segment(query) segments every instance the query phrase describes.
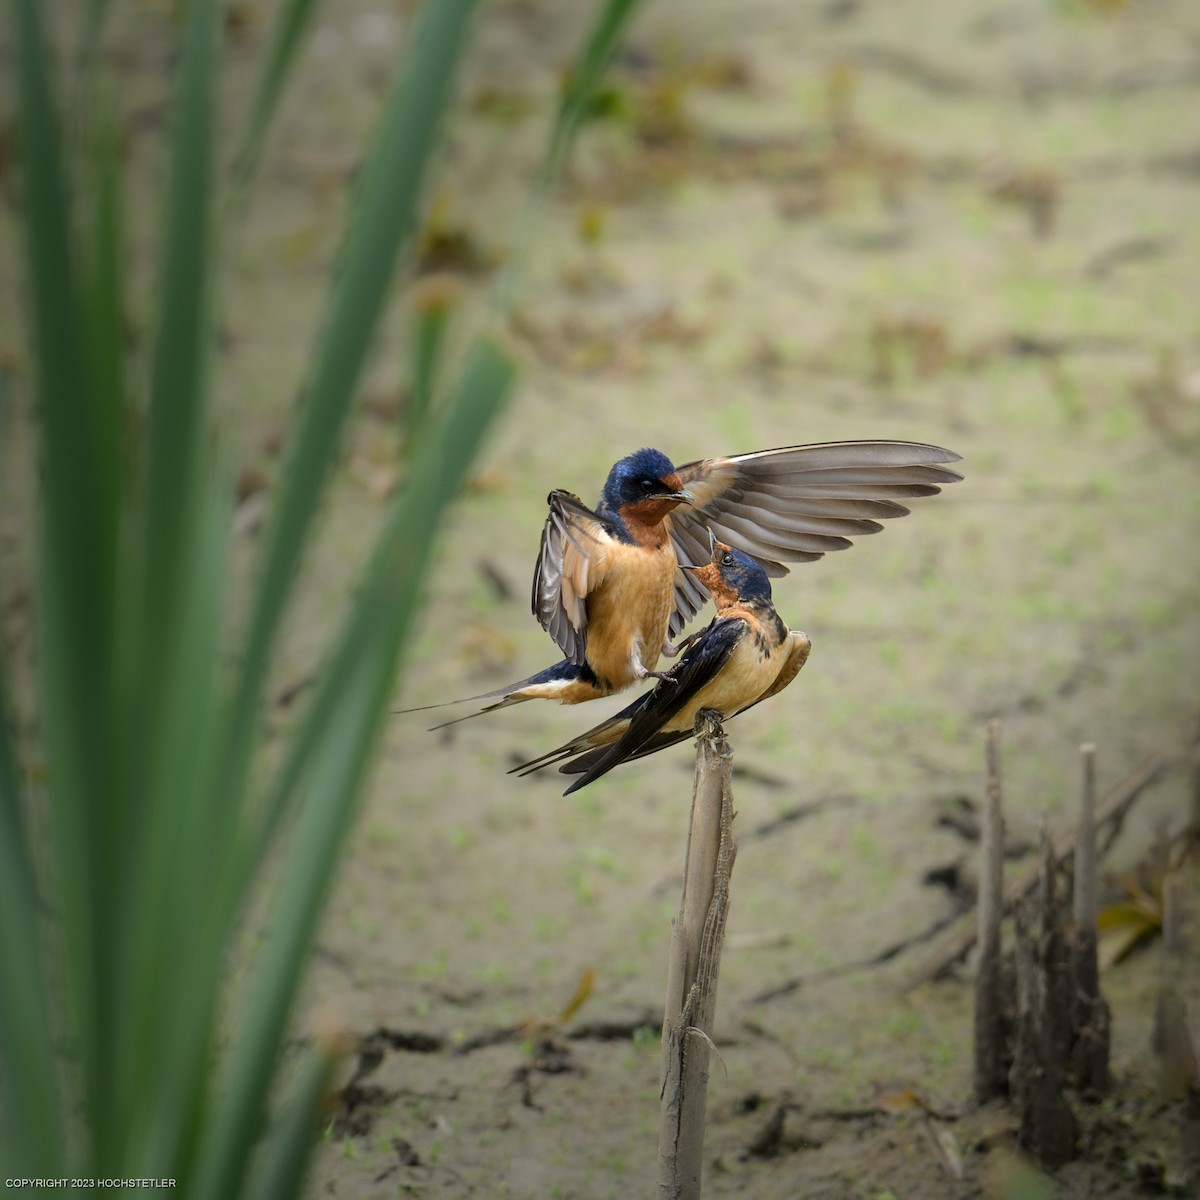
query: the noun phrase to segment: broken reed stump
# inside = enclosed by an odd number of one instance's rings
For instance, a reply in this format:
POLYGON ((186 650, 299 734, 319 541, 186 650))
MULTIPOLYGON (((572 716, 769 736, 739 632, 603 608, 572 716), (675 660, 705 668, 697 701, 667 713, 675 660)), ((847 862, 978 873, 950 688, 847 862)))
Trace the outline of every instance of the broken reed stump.
POLYGON ((1200 924, 1197 917, 1193 880, 1180 870, 1168 875, 1163 886, 1163 958, 1151 1045, 1158 1060, 1160 1090, 1167 1100, 1184 1099, 1178 1147, 1171 1173, 1182 1183, 1200 1180, 1200 1017, 1195 1008, 1195 997, 1200 994, 1200 924))
POLYGON ((1071 975, 1074 987, 1072 1020, 1073 1038, 1070 1061, 1070 1072, 1075 1086, 1085 1095, 1099 1097, 1109 1089, 1110 1015, 1108 1006, 1100 992, 1097 943, 1098 901, 1097 892, 1095 746, 1089 743, 1080 747, 1082 774, 1080 813, 1074 861, 1073 926, 1070 938, 1071 975))
POLYGON ((720 958, 729 901, 729 882, 736 851, 732 830, 731 754, 718 713, 703 709, 696 717, 696 765, 680 912, 672 931, 662 1043, 658 1193, 660 1200, 698 1200, 700 1194, 709 1056, 711 1051, 720 958))
POLYGON ((1020 1117, 1019 1143, 1050 1169, 1060 1166, 1077 1156, 1078 1125, 1065 1091, 1072 1085, 1088 1099, 1102 1095, 1109 1085, 1109 1010, 1100 992, 1096 945, 1097 940, 1095 750, 1090 744, 1081 747, 1082 780, 1079 822, 1074 849, 1074 926, 1067 934, 1056 883, 1060 864, 1053 839, 1043 823, 1035 887, 1018 895, 1013 909, 1015 938, 1014 971, 1008 972, 1001 945, 1003 828, 998 721, 988 728, 987 777, 981 845, 982 860, 977 930, 980 952, 976 981, 974 1093, 980 1102, 1008 1093, 1020 1117))
POLYGON ((1158 991, 1151 1045, 1159 1061, 1161 1090, 1166 1098, 1179 1099, 1191 1089, 1200 1093, 1200 1062, 1197 1057, 1200 1047, 1193 1044, 1187 1001, 1195 992, 1199 972, 1196 967, 1196 917, 1190 882, 1179 873, 1172 872, 1163 882, 1162 968, 1158 991))
POLYGON ((1016 1042, 1010 1079, 1010 1092, 1020 1113, 1019 1143, 1047 1167, 1055 1169, 1076 1157, 1078 1126, 1073 1111, 1064 1094, 1072 1036, 1072 988, 1056 891, 1057 863, 1047 829, 1042 827, 1038 896, 1024 899, 1015 909, 1017 1001, 1016 1042))
MULTIPOLYGON (((1098 849, 1097 856, 1101 858, 1115 837, 1115 833, 1138 798, 1169 769, 1177 765, 1180 760, 1180 754, 1162 747, 1148 754, 1121 780, 1108 791, 1097 806, 1095 825, 1097 830, 1106 825, 1110 831, 1106 844, 1098 849)), ((964 919, 953 936, 907 980, 903 990, 909 992, 929 981, 940 978, 971 951, 976 943, 978 921, 964 919)), ((1021 897, 1033 892, 1037 887, 1038 873, 1036 868, 1008 886, 1004 892, 1003 910, 1007 913, 1021 897)), ((1073 856, 1071 831, 1065 831, 1055 838, 1055 853, 1064 863, 1073 856)), ((1197 789, 1200 794, 1200 773, 1197 774, 1197 789)), ((1194 750, 1200 757, 1200 741, 1194 750)))
POLYGON ((1001 921, 1003 913, 1003 872, 1004 838, 1001 797, 1000 751, 1001 722, 992 719, 987 730, 987 777, 981 825, 981 862, 977 910, 977 938, 980 949, 975 985, 974 1024, 974 1090, 976 1098, 981 1103, 1006 1093, 1011 1062, 1010 1035, 1011 980, 1005 979, 1005 964, 1001 951, 1001 921))

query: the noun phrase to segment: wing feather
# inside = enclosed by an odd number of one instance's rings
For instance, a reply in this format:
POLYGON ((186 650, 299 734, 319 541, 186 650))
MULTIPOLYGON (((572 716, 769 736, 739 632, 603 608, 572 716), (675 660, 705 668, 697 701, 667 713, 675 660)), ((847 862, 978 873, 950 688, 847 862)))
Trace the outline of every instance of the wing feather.
POLYGON ((590 588, 595 586, 603 572, 606 546, 613 541, 610 524, 584 505, 577 495, 557 488, 548 495, 549 512, 543 529, 539 555, 533 575, 532 610, 539 623, 551 636, 569 661, 579 664, 586 662, 586 601, 590 588))
MULTIPOLYGON (((959 473, 940 464, 958 461, 961 456, 939 446, 900 441, 847 441, 781 448, 691 462, 676 469, 693 503, 676 509, 666 520, 681 562, 697 565, 708 560, 708 531, 756 558, 772 577, 787 574, 782 562, 805 562, 850 545, 849 538, 879 531, 879 521, 907 515, 908 508, 896 500, 936 494, 942 485, 962 479, 959 473)), ((670 634, 676 635, 704 604, 707 595, 685 572, 678 573, 670 634)))

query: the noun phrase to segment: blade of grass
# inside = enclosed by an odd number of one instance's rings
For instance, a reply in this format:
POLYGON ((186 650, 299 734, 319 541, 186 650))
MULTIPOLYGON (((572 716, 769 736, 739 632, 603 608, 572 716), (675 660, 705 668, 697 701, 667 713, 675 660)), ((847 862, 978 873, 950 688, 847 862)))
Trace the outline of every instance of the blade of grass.
POLYGON ((163 766, 150 784, 153 802, 142 818, 145 826, 127 927, 136 952, 129 957, 123 1011, 122 1075, 126 1090, 122 1098, 133 1156, 127 1167, 136 1177, 160 1162, 185 1163, 199 1108, 205 1101, 215 1014, 223 978, 221 953, 204 934, 220 915, 228 923, 232 914, 218 910, 225 900, 210 884, 231 852, 237 831, 214 822, 211 799, 220 696, 218 671, 223 591, 226 575, 231 488, 225 486, 229 473, 210 469, 213 478, 200 499, 199 518, 186 533, 191 550, 181 565, 184 603, 178 615, 175 640, 167 650, 156 753, 163 766))
POLYGON ((50 1170, 64 1159, 63 1133, 59 1120, 50 1014, 39 930, 40 924, 32 856, 24 819, 20 772, 5 698, 9 695, 6 664, 0 653, 0 1059, 5 1065, 0 1081, 0 1169, 6 1179, 50 1170))
MULTIPOLYGON (((99 855, 108 891, 119 899, 118 923, 107 946, 104 998, 105 1105, 95 1119, 103 1152, 96 1164, 114 1172, 142 1165, 140 1144, 148 1124, 157 1117, 149 1084, 168 1051, 164 1043, 171 1016, 172 939, 186 939, 191 931, 181 921, 183 901, 172 885, 171 871, 180 857, 175 841, 186 814, 186 789, 194 786, 195 731, 185 728, 204 716, 209 693, 192 666, 197 645, 213 655, 214 636, 193 620, 198 595, 208 599, 217 581, 197 576, 204 543, 199 539, 207 442, 207 388, 211 338, 211 291, 214 89, 218 68, 216 7, 212 0, 192 0, 187 9, 171 126, 171 161, 160 243, 156 309, 159 319, 153 348, 141 478, 134 491, 132 511, 139 543, 125 560, 129 608, 124 624, 131 672, 122 742, 126 770, 104 817, 109 853, 99 855)), ((219 609, 214 599, 205 620, 215 623, 219 609)))
POLYGON ((560 176, 576 134, 590 107, 598 85, 620 41, 625 28, 640 0, 608 0, 597 7, 596 18, 564 89, 557 116, 541 171, 542 186, 549 187, 560 176))
MULTIPOLYGON (((57 484, 58 509, 48 513, 43 592, 59 605, 43 623, 46 727, 56 828, 64 829, 59 874, 68 879, 64 913, 71 943, 67 974, 94 1136, 92 1161, 173 1162, 184 1140, 201 1127, 220 947, 240 898, 230 889, 204 890, 242 802, 265 670, 292 579, 400 248, 413 228, 420 187, 474 1, 428 0, 401 93, 393 98, 364 187, 297 438, 268 541, 261 591, 247 638, 246 670, 228 724, 221 724, 224 770, 214 789, 206 765, 212 703, 223 521, 212 518, 217 493, 202 482, 209 327, 208 212, 215 15, 211 0, 192 0, 176 115, 177 155, 167 213, 160 328, 153 361, 142 549, 140 602, 121 612, 141 643, 132 709, 114 703, 113 636, 119 555, 121 356, 108 342, 120 311, 118 187, 115 162, 97 158, 114 176, 99 181, 95 255, 81 319, 58 144, 43 61, 22 73, 23 144, 37 145, 26 198, 59 190, 61 203, 30 222, 54 234, 66 270, 55 272, 46 237, 30 238, 33 291, 52 298, 36 312, 48 496, 57 484), (148 862, 124 896, 114 883, 113 829, 133 830, 148 862), (48 330, 60 362, 79 363, 64 348, 89 351, 88 387, 63 388, 64 370, 45 388, 48 330), (112 712, 129 722, 125 770, 113 763, 112 712), (73 560, 63 547, 88 547, 83 531, 99 528, 91 556, 73 560), (111 1065, 131 1062, 133 1083, 113 1085, 111 1065), (170 1024, 177 1014, 200 1033, 176 1038, 170 1024), (76 739, 89 704, 94 721, 92 741, 76 739), (70 474, 69 417, 82 471, 70 474), (83 632, 94 636, 91 659, 75 655, 83 632), (108 840, 106 850, 89 859, 93 832, 108 840), (135 781, 140 809, 120 809, 135 781), (120 1036, 106 1040, 114 1018, 124 1015, 120 1036), (136 1099, 145 1089, 155 1098, 149 1112, 136 1099), (190 933, 198 928, 204 952, 194 953, 190 933), (96 868, 74 876, 62 863, 96 868), (56 306, 66 323, 44 319, 56 306), (166 1059, 176 1067, 154 1078, 166 1059)), ((458 386, 419 442, 405 504, 396 507, 327 677, 330 719, 294 760, 292 784, 278 787, 248 844, 265 850, 299 793, 299 776, 316 782, 292 835, 300 870, 288 865, 275 936, 258 972, 249 1010, 239 1043, 252 1052, 232 1061, 230 1092, 248 1122, 222 1117, 211 1127, 218 1157, 202 1179, 222 1197, 237 1184, 262 1119, 288 1013, 417 602, 437 523, 512 378, 511 364, 487 341, 476 346, 458 386)), ((16 0, 23 47, 40 46, 36 0, 16 0)), ((261 119, 265 131, 283 76, 261 119)))
POLYGON ((259 165, 265 138, 288 76, 293 68, 318 6, 317 0, 286 0, 276 15, 270 48, 256 91, 246 136, 235 160, 235 175, 238 186, 244 189, 250 186, 259 165))
POLYGON ((266 855, 320 744, 322 733, 340 702, 340 696, 362 657, 373 654, 379 627, 387 621, 390 606, 407 621, 430 557, 439 523, 485 433, 497 414, 514 375, 512 365, 489 339, 479 339, 473 347, 455 390, 438 416, 432 436, 420 439, 414 451, 413 469, 376 549, 371 576, 376 582, 362 593, 338 647, 274 782, 253 857, 255 862, 266 855), (392 577, 405 582, 398 594, 386 582, 392 577))
POLYGON ((565 167, 571 147, 591 104, 599 83, 613 56, 639 0, 605 0, 597 7, 595 17, 567 80, 531 197, 514 238, 514 249, 493 288, 492 305, 500 312, 506 312, 515 302, 521 286, 521 274, 528 260, 528 248, 543 222, 543 210, 565 167))
POLYGON ((260 1153, 256 1171, 246 1190, 247 1200, 278 1200, 303 1194, 303 1185, 317 1140, 321 1103, 329 1087, 339 1055, 335 1043, 318 1041, 293 1088, 287 1107, 280 1115, 260 1153))
POLYGON ((211 0, 190 0, 172 131, 173 161, 165 211, 158 298, 159 320, 153 355, 146 453, 145 493, 141 506, 145 518, 144 583, 141 638, 148 657, 142 667, 149 717, 153 720, 157 656, 167 643, 175 609, 180 602, 177 566, 189 549, 180 537, 192 519, 205 439, 207 363, 211 343, 209 266, 214 238, 211 217, 212 167, 212 131, 215 118, 215 81, 218 67, 215 6, 211 0))
POLYGON ((415 287, 413 298, 416 326, 407 400, 402 411, 406 457, 411 451, 414 438, 433 405, 439 367, 446 338, 457 299, 455 287, 451 281, 443 278, 424 281, 415 287))
POLYGON ((344 694, 324 738, 327 748, 309 778, 309 801, 299 814, 292 842, 286 848, 287 872, 281 880, 271 922, 257 963, 256 984, 242 1014, 220 1103, 213 1115, 213 1128, 201 1152, 198 1177, 191 1195, 197 1200, 224 1200, 236 1194, 237 1181, 244 1175, 252 1151, 263 1130, 265 1103, 277 1065, 287 1022, 318 913, 324 904, 331 869, 343 843, 349 799, 366 770, 367 732, 372 726, 375 698, 368 679, 360 678, 344 694))
MULTIPOLYGON (((97 393, 91 450, 106 487, 119 494, 123 469, 122 452, 125 400, 124 365, 125 328, 124 253, 120 136, 111 90, 100 86, 95 102, 97 110, 90 163, 90 195, 95 199, 83 312, 88 340, 90 381, 97 393)), ((116 541, 119 510, 114 506, 112 538, 116 541)))
MULTIPOLYGON (((130 597, 127 573, 121 569, 123 492, 127 489, 125 463, 124 316, 122 202, 119 132, 112 96, 100 78, 92 81, 91 120, 83 135, 89 139, 86 194, 91 201, 91 226, 87 243, 90 251, 83 274, 82 313, 87 341, 89 390, 80 400, 91 400, 95 415, 90 453, 112 501, 111 563, 115 589, 107 626, 101 633, 108 645, 107 678, 98 690, 96 721, 102 725, 112 762, 112 773, 88 803, 95 810, 90 857, 99 890, 109 906, 101 933, 102 974, 95 983, 102 997, 105 1042, 118 1036, 110 1021, 122 1008, 117 942, 121 936, 123 880, 129 876, 129 851, 137 833, 129 777, 129 728, 126 687, 133 626, 119 617, 130 597)), ((122 1076, 113 1067, 121 1058, 104 1052, 97 1065, 107 1081, 97 1085, 97 1101, 114 1129, 119 1108, 112 1095, 112 1085, 122 1076), (98 1093, 107 1088, 107 1100, 98 1093)))
POLYGON ((422 440, 411 476, 378 543, 362 589, 307 718, 295 739, 251 861, 260 861, 303 773, 306 797, 292 834, 269 935, 256 968, 250 998, 239 1026, 222 1105, 205 1158, 205 1170, 195 1194, 203 1200, 223 1198, 242 1169, 261 1126, 269 1086, 314 931, 382 720, 401 648, 410 629, 439 522, 506 395, 513 373, 511 364, 490 341, 479 342, 437 427, 422 440))
POLYGON ((23 199, 41 444, 39 597, 40 673, 44 753, 52 768, 48 779, 58 895, 49 899, 60 910, 64 928, 62 980, 88 1113, 96 1117, 104 1110, 105 1012, 99 986, 107 972, 106 954, 111 935, 112 901, 90 850, 103 835, 104 798, 113 773, 109 686, 119 492, 93 451, 110 419, 100 408, 105 392, 89 387, 86 338, 81 313, 62 144, 47 67, 49 57, 38 0, 19 0, 15 7, 18 88, 24 186, 23 199))
POLYGON ((421 6, 405 69, 389 101, 367 168, 324 331, 310 374, 310 381, 268 529, 264 558, 227 734, 226 773, 218 789, 219 799, 241 796, 256 732, 266 668, 307 535, 340 441, 340 435, 401 249, 411 241, 422 187, 465 42, 468 23, 478 0, 429 0, 421 6))
POLYGON ((111 0, 88 0, 84 29, 79 48, 79 59, 80 75, 85 74, 94 62, 96 49, 99 43, 111 5, 111 0))

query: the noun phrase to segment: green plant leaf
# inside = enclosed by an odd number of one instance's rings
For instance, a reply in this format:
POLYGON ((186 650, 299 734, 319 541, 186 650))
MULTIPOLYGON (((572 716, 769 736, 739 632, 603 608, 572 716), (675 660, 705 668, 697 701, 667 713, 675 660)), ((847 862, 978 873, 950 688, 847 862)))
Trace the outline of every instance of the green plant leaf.
POLYGON ((411 619, 441 519, 483 437, 497 415, 513 379, 513 365, 489 338, 477 340, 451 393, 433 426, 415 448, 411 476, 394 504, 385 530, 377 544, 367 578, 335 653, 278 774, 259 836, 255 860, 265 856, 307 773, 346 688, 364 658, 378 658, 380 639, 393 626, 403 631, 411 619))
POLYGON ((542 179, 547 184, 553 182, 561 173, 574 138, 591 105, 600 81, 619 43, 626 25, 637 5, 639 0, 606 0, 597 9, 595 19, 565 86, 542 169, 542 179))
POLYGON ((457 298, 452 284, 444 280, 430 280, 419 284, 414 295, 415 321, 410 382, 403 415, 406 454, 411 452, 413 440, 433 405, 445 342, 457 298))
POLYGON ((173 159, 165 214, 157 308, 160 318, 154 345, 147 430, 145 494, 141 506, 146 521, 143 569, 145 582, 142 606, 143 686, 149 684, 147 717, 153 722, 155 663, 172 634, 171 626, 180 603, 179 563, 188 550, 185 536, 193 520, 204 469, 208 367, 211 345, 211 288, 209 272, 214 240, 211 199, 213 188, 213 129, 216 113, 215 82, 218 70, 215 5, 209 0, 191 0, 187 9, 187 22, 172 131, 173 159))
POLYGON ((37 0, 21 0, 15 5, 17 74, 23 177, 23 211, 41 442, 39 596, 40 676, 43 752, 53 767, 48 782, 59 888, 46 899, 61 913, 64 928, 62 982, 70 1003, 66 1016, 79 1036, 80 1064, 90 1113, 101 1111, 104 1043, 100 1033, 106 1013, 99 990, 112 931, 112 898, 104 887, 95 850, 105 837, 104 795, 113 773, 114 743, 110 722, 111 632, 113 627, 119 497, 93 451, 113 417, 99 409, 105 394, 89 387, 87 350, 61 136, 47 67, 48 51, 37 0))
POLYGON ((487 339, 476 345, 436 427, 430 430, 417 452, 413 474, 394 507, 343 635, 282 771, 253 862, 262 859, 303 779, 305 798, 287 849, 288 864, 235 1048, 219 1125, 198 1196, 222 1197, 244 1164, 261 1124, 272 1072, 321 907, 353 814, 353 808, 384 713, 400 651, 412 622, 439 523, 503 401, 514 375, 510 361, 487 339))
POLYGON ((97 49, 111 6, 111 0, 88 0, 87 5, 86 23, 80 43, 80 75, 87 73, 92 67, 97 49))
POLYGON ((438 0, 421 5, 404 70, 391 96, 369 160, 323 334, 320 339, 267 535, 263 564, 241 666, 239 689, 228 727, 227 772, 217 792, 224 796, 240 795, 249 764, 267 664, 311 523, 340 441, 340 435, 402 248, 411 242, 418 205, 444 111, 448 104, 476 0, 438 0))
POLYGON ((293 68, 318 7, 318 0, 285 0, 276 14, 270 50, 258 83, 245 140, 237 156, 235 170, 241 186, 248 186, 257 170, 266 136, 288 76, 293 68))
MULTIPOLYGON (((109 3, 89 0, 76 141, 59 131, 39 0, 14 0, 24 223, 41 454, 38 607, 39 757, 46 762, 51 866, 42 874, 24 809, 40 799, 21 776, 15 735, 0 711, 0 1113, 5 1141, 0 1158, 17 1173, 174 1174, 191 1196, 291 1195, 304 1174, 315 1105, 329 1077, 328 1046, 303 1069, 291 1100, 266 1124, 299 983, 373 754, 442 522, 513 382, 513 365, 490 335, 471 342, 457 375, 446 377, 447 311, 438 311, 417 337, 408 480, 394 499, 313 699, 260 800, 248 783, 261 732, 258 710, 272 651, 360 375, 400 259, 413 238, 423 191, 477 0, 425 0, 367 163, 265 539, 262 570, 232 682, 222 657, 231 493, 227 471, 215 469, 208 419, 216 265, 215 160, 220 9, 212 0, 188 0, 176 83, 147 402, 135 405, 138 372, 127 370, 124 336, 126 262, 118 115, 95 55, 109 3), (247 965, 246 1002, 223 1020, 230 950, 266 864, 280 872, 262 950, 247 965), (212 1063, 232 1029, 219 1080, 212 1063), (80 180, 79 210, 70 209, 70 179, 80 180), (51 1004, 50 978, 66 1002, 51 1004)), ((284 0, 237 167, 250 179, 316 0, 284 0)), ((542 184, 554 177, 632 3, 604 6, 557 119, 542 184)))
POLYGON ((318 1042, 308 1057, 292 1090, 287 1106, 277 1119, 260 1153, 255 1172, 247 1188, 247 1200, 278 1200, 299 1195, 316 1145, 321 1104, 329 1086, 338 1057, 333 1046, 318 1042))
POLYGON ((497 311, 506 312, 513 306, 520 292, 524 267, 530 246, 542 223, 543 208, 565 168, 570 150, 628 22, 637 6, 639 0, 603 0, 596 9, 595 17, 566 82, 540 168, 535 180, 530 201, 514 239, 514 250, 493 289, 492 302, 497 311))
POLYGON ((59 1119, 51 1022, 39 929, 41 922, 24 818, 19 766, 5 698, 8 693, 7 667, 0 653, 0 1060, 6 1065, 0 1080, 0 1114, 7 1129, 0 1125, 0 1170, 5 1178, 35 1174, 44 1165, 61 1161, 63 1134, 59 1119))

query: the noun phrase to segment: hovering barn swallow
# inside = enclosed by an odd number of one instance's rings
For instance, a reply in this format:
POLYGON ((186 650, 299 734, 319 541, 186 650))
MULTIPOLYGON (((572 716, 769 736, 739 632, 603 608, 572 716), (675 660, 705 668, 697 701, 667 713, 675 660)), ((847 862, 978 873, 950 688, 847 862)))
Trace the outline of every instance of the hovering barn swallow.
POLYGON ((783 448, 700 460, 676 468, 660 450, 641 449, 613 465, 595 511, 565 489, 552 491, 533 580, 532 611, 566 656, 561 661, 514 684, 465 699, 501 698, 470 717, 535 698, 574 704, 614 694, 649 676, 664 678, 655 668, 661 655, 680 652, 670 641, 705 603, 705 593, 694 573, 676 570, 679 564, 707 561, 709 530, 746 553, 771 577, 788 574, 783 561, 806 562, 850 545, 850 536, 880 531, 879 520, 903 516, 910 511, 897 500, 931 495, 962 476, 941 465, 961 458, 943 447, 903 441, 844 441, 783 448))
POLYGON ((751 557, 713 539, 711 563, 701 567, 682 568, 711 593, 718 613, 709 626, 693 637, 682 658, 660 684, 613 717, 567 743, 509 771, 523 775, 558 762, 563 773, 583 775, 564 794, 580 789, 621 763, 647 755, 692 737, 696 715, 702 709, 715 709, 726 719, 778 693, 792 681, 808 658, 811 643, 804 633, 789 630, 772 605, 770 584, 764 569, 751 557))

